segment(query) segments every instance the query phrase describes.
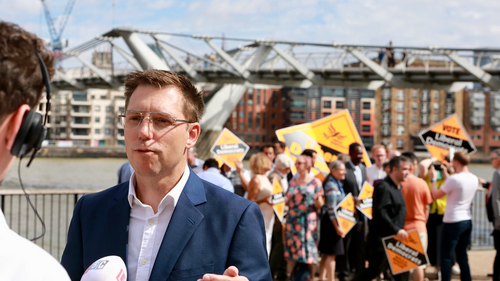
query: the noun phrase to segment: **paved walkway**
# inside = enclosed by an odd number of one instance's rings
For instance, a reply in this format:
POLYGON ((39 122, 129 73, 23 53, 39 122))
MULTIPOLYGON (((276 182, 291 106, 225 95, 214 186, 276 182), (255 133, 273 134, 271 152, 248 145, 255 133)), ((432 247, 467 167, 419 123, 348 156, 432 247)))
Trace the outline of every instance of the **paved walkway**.
MULTIPOLYGON (((492 280, 492 278, 487 276, 487 274, 491 274, 493 271, 493 262, 496 254, 496 250, 474 250, 468 252, 469 261, 469 265, 471 270, 472 280, 492 280)), ((430 280, 437 280, 437 276, 434 272, 434 268, 427 268, 426 273, 426 277, 430 280)), ((460 276, 454 275, 452 280, 460 280, 460 276)))

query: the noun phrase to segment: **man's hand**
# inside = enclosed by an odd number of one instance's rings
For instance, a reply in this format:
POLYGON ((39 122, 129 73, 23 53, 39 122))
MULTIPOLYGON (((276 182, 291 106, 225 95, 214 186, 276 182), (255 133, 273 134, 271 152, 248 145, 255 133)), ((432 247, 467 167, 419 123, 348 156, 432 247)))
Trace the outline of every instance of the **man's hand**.
POLYGON ((243 163, 241 161, 237 160, 234 161, 234 162, 237 172, 240 173, 243 169, 243 163))
POLYGON ((397 233, 397 236, 400 241, 404 241, 408 239, 408 234, 404 229, 400 229, 397 233))
POLYGON ((354 202, 356 206, 360 206, 361 202, 358 197, 352 197, 354 198, 354 202))
POLYGON ((437 179, 437 173, 433 165, 431 165, 429 169, 429 179, 435 179, 433 180, 437 179))
POLYGON ((336 227, 338 228, 335 228, 337 235, 342 238, 345 238, 345 234, 344 233, 340 227, 336 227))
POLYGON ((212 274, 205 274, 202 279, 198 279, 198 281, 249 281, 248 278, 247 278, 243 276, 239 276, 239 271, 235 266, 231 266, 227 268, 223 274, 224 275, 212 274))

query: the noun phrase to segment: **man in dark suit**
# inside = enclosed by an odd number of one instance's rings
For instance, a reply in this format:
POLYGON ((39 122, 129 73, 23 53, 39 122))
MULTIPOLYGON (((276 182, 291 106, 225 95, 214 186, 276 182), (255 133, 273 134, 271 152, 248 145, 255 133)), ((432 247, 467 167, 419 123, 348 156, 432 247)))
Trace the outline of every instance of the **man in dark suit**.
MULTIPOLYGON (((340 280, 347 280, 352 268, 355 267, 357 272, 364 268, 365 264, 366 227, 365 218, 363 214, 357 210, 356 216, 358 220, 357 223, 344 238, 344 244, 345 254, 337 256, 338 275, 340 280)), ((357 198, 362 188, 363 183, 366 181, 366 166, 362 163, 364 148, 358 143, 352 143, 349 148, 350 161, 346 163, 346 173, 343 187, 346 195, 347 194, 351 193, 355 199, 357 205, 359 205, 359 201, 357 198)))
POLYGON ((257 205, 198 178, 187 164, 187 151, 195 145, 200 133, 200 120, 204 107, 202 95, 185 76, 162 70, 147 70, 143 72, 132 72, 125 81, 125 112, 120 116, 124 129, 127 156, 135 172, 129 181, 98 193, 83 196, 76 205, 68 236, 68 241, 61 261, 73 280, 80 280, 86 268, 99 258, 110 255, 118 255, 126 262, 129 280, 195 280, 203 278, 213 281, 224 280, 271 280, 265 243, 264 225, 261 212, 257 205))

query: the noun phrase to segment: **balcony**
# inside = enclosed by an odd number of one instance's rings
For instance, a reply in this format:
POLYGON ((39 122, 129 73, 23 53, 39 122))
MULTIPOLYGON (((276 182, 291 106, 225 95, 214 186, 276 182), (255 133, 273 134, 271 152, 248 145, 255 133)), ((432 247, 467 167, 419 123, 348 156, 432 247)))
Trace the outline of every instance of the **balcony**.
POLYGON ((77 123, 71 122, 70 125, 71 128, 91 128, 91 124, 89 123, 77 123))
POLYGON ((92 101, 84 101, 76 100, 72 99, 71 101, 70 99, 70 104, 73 105, 84 105, 88 106, 92 105, 92 101))

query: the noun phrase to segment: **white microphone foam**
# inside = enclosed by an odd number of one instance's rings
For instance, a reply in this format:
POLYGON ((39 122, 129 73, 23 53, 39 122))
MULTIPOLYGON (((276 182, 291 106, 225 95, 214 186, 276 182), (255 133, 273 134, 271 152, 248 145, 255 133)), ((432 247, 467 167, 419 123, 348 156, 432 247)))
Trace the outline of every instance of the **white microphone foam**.
POLYGON ((127 281, 127 270, 124 261, 118 256, 108 256, 101 258, 90 265, 85 272, 80 281, 106 281, 110 280, 117 281, 127 281))

